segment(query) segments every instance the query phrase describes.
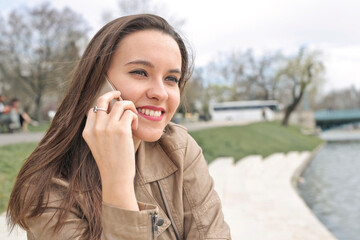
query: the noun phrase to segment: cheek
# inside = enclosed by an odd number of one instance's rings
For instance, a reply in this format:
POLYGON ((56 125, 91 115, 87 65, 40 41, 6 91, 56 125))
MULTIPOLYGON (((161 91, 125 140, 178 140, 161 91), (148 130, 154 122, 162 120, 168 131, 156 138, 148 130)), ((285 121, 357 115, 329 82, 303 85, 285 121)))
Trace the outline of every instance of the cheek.
POLYGON ((176 111, 180 103, 180 95, 179 90, 177 93, 176 91, 173 95, 169 96, 169 101, 170 99, 169 103, 171 104, 171 106, 173 113, 176 111))
POLYGON ((118 89, 121 93, 121 98, 124 100, 136 101, 139 97, 140 94, 141 96, 141 89, 139 88, 134 87, 129 84, 124 84, 126 85, 119 86, 118 89))

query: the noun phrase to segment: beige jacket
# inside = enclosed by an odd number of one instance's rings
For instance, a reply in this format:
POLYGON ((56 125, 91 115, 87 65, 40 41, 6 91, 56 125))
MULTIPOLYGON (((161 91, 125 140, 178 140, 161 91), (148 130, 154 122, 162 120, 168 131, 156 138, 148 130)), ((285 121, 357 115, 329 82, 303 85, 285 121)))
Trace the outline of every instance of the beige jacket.
MULTIPOLYGON (((209 174, 201 149, 183 127, 170 123, 161 139, 154 143, 142 142, 139 147, 137 154, 137 170, 135 182, 135 190, 140 212, 129 211, 103 203, 102 214, 103 233, 101 239, 112 240, 119 239, 140 240, 156 239, 160 240, 175 239, 231 239, 229 227, 225 222, 221 207, 220 199, 214 189, 214 183, 209 174)), ((59 234, 54 234, 51 229, 55 222, 57 217, 54 213, 62 197, 58 189, 67 187, 68 183, 64 180, 54 179, 54 188, 50 195, 50 203, 47 211, 40 216, 28 222, 30 229, 28 233, 28 239, 34 240, 42 239, 46 240, 53 239, 79 239, 87 225, 86 220, 80 218, 79 209, 74 209, 66 220, 66 224, 59 234)))

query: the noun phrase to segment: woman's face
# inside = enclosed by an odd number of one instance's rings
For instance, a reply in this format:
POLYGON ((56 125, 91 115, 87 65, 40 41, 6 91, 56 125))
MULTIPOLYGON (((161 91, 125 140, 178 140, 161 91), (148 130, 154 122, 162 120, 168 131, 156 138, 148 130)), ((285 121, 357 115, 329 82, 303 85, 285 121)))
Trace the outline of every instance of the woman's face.
POLYGON ((172 118, 180 102, 180 91, 177 83, 181 75, 181 54, 177 43, 171 36, 156 30, 143 30, 128 35, 122 40, 112 58, 110 66, 107 74, 110 80, 113 84, 121 93, 121 97, 125 100, 129 100, 133 102, 138 112, 138 129, 133 131, 134 136, 145 141, 155 141, 160 138, 166 125, 172 118))

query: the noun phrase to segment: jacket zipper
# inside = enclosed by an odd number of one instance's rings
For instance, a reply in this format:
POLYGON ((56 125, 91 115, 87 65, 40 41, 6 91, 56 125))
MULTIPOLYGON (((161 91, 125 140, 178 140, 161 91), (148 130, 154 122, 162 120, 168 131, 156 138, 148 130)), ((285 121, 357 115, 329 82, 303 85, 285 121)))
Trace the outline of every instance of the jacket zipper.
POLYGON ((158 218, 158 213, 156 212, 152 213, 150 213, 151 217, 152 225, 152 239, 155 240, 156 231, 157 233, 158 231, 158 227, 163 225, 164 224, 164 220, 162 218, 158 218))
POLYGON ((160 192, 161 197, 165 207, 166 213, 166 214, 168 217, 170 221, 173 228, 175 234, 176 240, 180 240, 180 237, 176 227, 173 219, 169 210, 167 202, 164 196, 162 188, 159 182, 160 181, 156 181, 160 192))
POLYGON ((158 216, 157 212, 153 212, 155 213, 150 213, 151 217, 152 233, 152 239, 155 240, 155 234, 158 230, 158 216))

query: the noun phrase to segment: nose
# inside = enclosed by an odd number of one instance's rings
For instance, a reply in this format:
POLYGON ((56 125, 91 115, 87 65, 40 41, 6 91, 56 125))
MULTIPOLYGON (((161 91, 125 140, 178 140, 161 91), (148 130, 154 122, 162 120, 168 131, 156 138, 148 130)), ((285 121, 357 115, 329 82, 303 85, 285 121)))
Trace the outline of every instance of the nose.
POLYGON ((168 97, 168 93, 164 84, 163 80, 159 78, 160 79, 155 79, 152 81, 151 81, 149 89, 147 91, 147 97, 151 99, 154 99, 160 101, 166 100, 168 97))

